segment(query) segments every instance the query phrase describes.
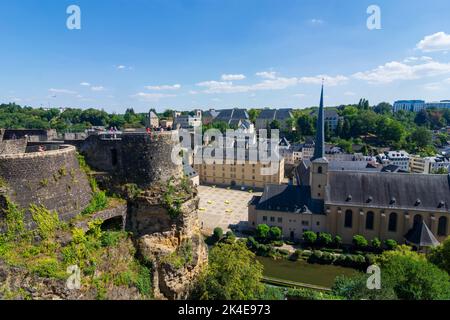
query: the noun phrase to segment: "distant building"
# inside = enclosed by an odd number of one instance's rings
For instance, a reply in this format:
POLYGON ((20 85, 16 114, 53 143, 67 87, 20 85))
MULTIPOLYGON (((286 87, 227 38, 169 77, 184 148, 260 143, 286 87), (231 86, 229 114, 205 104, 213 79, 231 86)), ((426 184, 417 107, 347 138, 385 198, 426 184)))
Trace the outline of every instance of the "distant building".
POLYGON ((173 126, 176 129, 180 128, 185 129, 187 129, 197 127, 202 125, 202 116, 201 111, 196 111, 195 115, 180 115, 176 112, 175 115, 173 126))
POLYGON ((406 151, 402 150, 403 151, 391 151, 387 152, 383 155, 380 155, 380 159, 381 159, 383 164, 392 164, 398 166, 401 170, 405 171, 409 171, 409 167, 410 157, 408 153, 406 151))
POLYGON ((400 100, 394 102, 393 109, 394 112, 397 112, 401 110, 408 111, 418 112, 426 108, 425 103, 425 101, 421 100, 400 100))
POLYGON ((272 163, 267 163, 261 160, 261 153, 258 153, 257 159, 253 160, 249 160, 249 150, 245 148, 245 159, 238 160, 237 154, 235 146, 229 146, 223 150, 223 159, 217 161, 214 156, 205 152, 205 146, 196 151, 201 153, 203 157, 203 164, 194 164, 194 169, 199 175, 201 184, 229 186, 235 186, 251 188, 262 188, 267 184, 282 184, 284 177, 284 158, 275 159, 276 165, 272 163), (226 159, 227 152, 234 155, 234 159, 226 159), (270 168, 274 169, 272 174, 266 174, 266 171, 270 168))
MULTIPOLYGON (((324 111, 324 117, 325 125, 333 131, 336 131, 337 128, 340 120, 342 119, 337 112, 336 109, 329 108, 325 108, 324 111)), ((317 111, 313 111, 310 116, 317 116, 317 111)))
POLYGON ((265 129, 269 128, 273 121, 278 121, 280 125, 280 129, 292 131, 293 127, 289 127, 289 120, 293 118, 292 109, 263 109, 256 120, 256 129, 258 130, 265 129))
POLYGON ((213 109, 209 109, 211 110, 204 111, 202 114, 202 121, 203 125, 207 125, 212 123, 217 116, 218 116, 219 112, 218 112, 213 109))
POLYGON ((438 169, 444 169, 449 170, 450 166, 450 162, 449 158, 441 156, 434 157, 430 157, 410 156, 410 171, 413 173, 431 174, 435 173, 438 169))
POLYGON ((439 102, 430 102, 425 104, 426 108, 432 108, 445 109, 449 109, 450 107, 450 100, 443 100, 439 102))
POLYGON ((160 125, 159 119, 155 112, 151 110, 149 113, 148 118, 148 123, 150 128, 158 128, 160 125))

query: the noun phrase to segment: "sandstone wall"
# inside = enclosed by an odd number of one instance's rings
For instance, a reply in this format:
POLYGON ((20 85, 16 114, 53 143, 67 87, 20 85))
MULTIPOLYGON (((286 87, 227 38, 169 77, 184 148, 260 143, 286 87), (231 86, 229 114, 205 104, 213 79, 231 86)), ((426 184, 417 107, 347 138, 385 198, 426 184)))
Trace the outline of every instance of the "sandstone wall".
POLYGON ((86 174, 80 169, 76 155, 75 147, 69 146, 61 146, 61 149, 53 151, 21 154, 15 155, 0 155, 0 177, 4 184, 3 193, 7 196, 14 202, 24 208, 28 208, 30 204, 40 204, 51 210, 56 210, 62 219, 70 219, 83 210, 89 203, 91 199, 91 189, 86 174))
POLYGON ((23 137, 23 139, 10 140, 6 140, 0 141, 0 155, 15 154, 25 153, 27 145, 27 141, 23 137))
POLYGON ((102 139, 101 136, 93 135, 87 138, 80 148, 81 153, 85 155, 87 163, 96 170, 110 172, 116 175, 125 183, 134 183, 143 188, 151 187, 156 182, 161 181, 165 181, 171 177, 181 177, 182 173, 182 166, 174 164, 171 160, 171 156, 175 143, 172 139, 172 132, 163 132, 151 136, 146 133, 125 133, 116 139, 102 139))

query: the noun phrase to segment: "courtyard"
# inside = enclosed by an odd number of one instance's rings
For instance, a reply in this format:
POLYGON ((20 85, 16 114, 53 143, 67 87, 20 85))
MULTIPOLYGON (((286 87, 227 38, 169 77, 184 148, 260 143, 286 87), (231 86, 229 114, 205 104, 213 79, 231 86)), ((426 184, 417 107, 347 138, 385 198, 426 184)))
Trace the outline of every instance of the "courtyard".
POLYGON ((262 192, 254 192, 223 188, 208 186, 198 186, 200 199, 199 210, 199 217, 204 233, 211 234, 214 228, 219 227, 226 231, 237 228, 241 229, 247 227, 248 213, 248 204, 254 195, 260 196, 262 192))

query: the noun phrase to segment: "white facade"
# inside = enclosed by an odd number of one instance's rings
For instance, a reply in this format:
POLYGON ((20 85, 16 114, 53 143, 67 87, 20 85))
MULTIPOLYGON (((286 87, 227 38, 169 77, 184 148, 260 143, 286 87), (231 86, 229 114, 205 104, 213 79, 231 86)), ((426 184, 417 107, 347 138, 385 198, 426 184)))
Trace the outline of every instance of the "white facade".
POLYGON ((410 160, 410 155, 405 151, 390 151, 386 153, 385 154, 385 158, 382 160, 388 160, 386 164, 392 164, 398 166, 401 170, 408 171, 409 171, 410 168, 409 164, 410 160))
POLYGON ((418 112, 426 108, 425 103, 425 101, 421 100, 402 100, 400 101, 396 101, 393 106, 393 112, 397 112, 401 110, 418 112))

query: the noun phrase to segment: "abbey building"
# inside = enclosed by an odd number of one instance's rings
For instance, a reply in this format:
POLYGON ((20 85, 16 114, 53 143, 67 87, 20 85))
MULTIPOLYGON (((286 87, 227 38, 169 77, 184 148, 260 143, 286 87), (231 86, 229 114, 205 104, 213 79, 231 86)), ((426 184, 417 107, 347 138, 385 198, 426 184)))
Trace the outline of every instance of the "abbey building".
POLYGON ((345 244, 351 242, 354 235, 361 235, 370 240, 377 237, 381 240, 393 239, 400 243, 418 244, 419 240, 431 245, 445 239, 450 233, 449 219, 450 189, 450 175, 434 175, 340 170, 326 158, 324 150, 324 108, 322 89, 318 119, 315 154, 311 160, 303 160, 295 170, 296 186, 267 184, 261 197, 254 197, 249 205, 248 217, 250 226, 254 228, 260 224, 280 227, 285 238, 300 239, 304 231, 325 232, 341 236, 345 244))

